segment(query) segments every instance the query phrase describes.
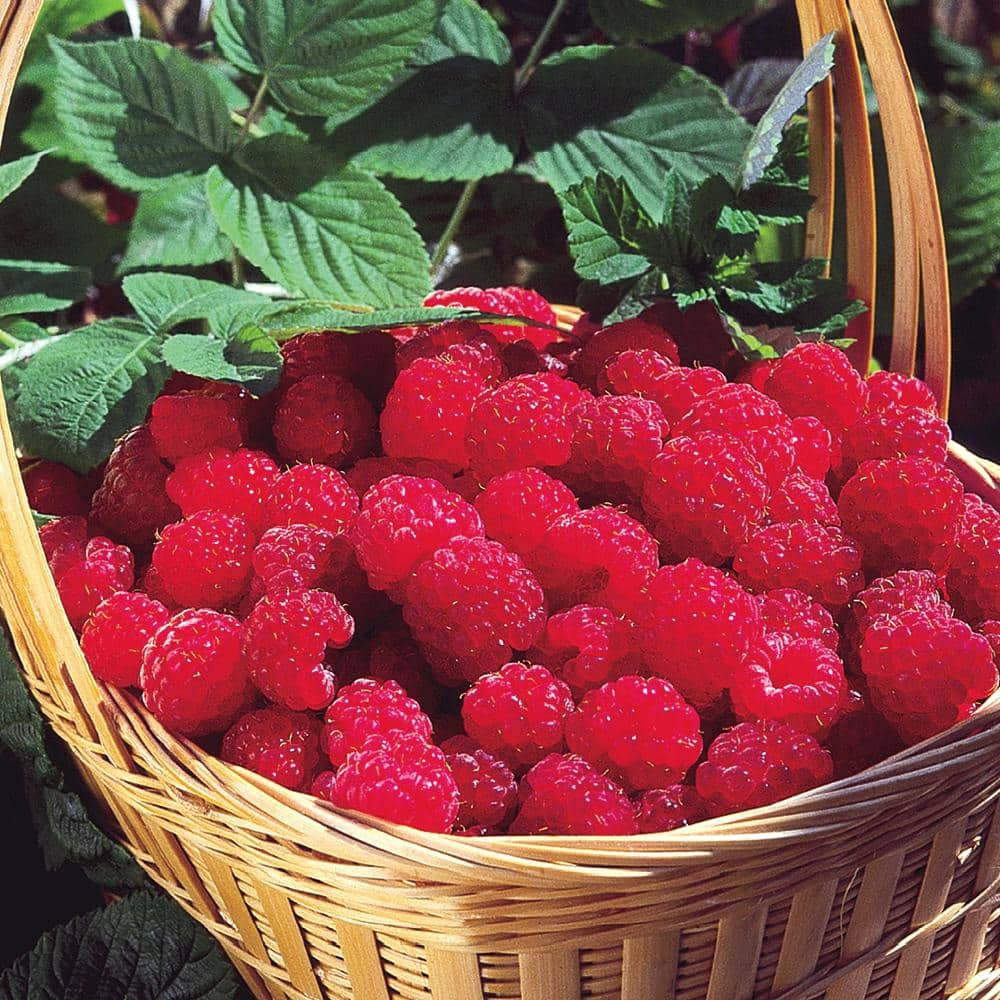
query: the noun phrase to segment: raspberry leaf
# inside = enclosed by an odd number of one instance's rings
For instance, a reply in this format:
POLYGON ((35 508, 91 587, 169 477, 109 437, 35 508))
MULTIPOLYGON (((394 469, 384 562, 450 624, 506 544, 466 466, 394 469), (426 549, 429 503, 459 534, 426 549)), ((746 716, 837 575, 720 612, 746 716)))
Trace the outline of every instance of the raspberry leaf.
POLYGON ((609 34, 626 41, 662 42, 693 29, 712 30, 722 28, 753 8, 752 0, 727 0, 709 5, 691 0, 680 2, 673 0, 589 0, 590 14, 599 27, 609 34))
POLYGON ((25 180, 32 174, 45 153, 42 152, 25 156, 0 166, 0 201, 4 200, 22 185, 25 180))
POLYGON ((162 348, 164 360, 175 370, 208 379, 241 385, 255 395, 263 395, 277 387, 282 372, 282 359, 279 345, 259 327, 246 326, 226 342, 210 336, 191 334, 176 334, 167 338, 162 348))
POLYGON ((90 279, 90 269, 57 263, 14 260, 0 260, 0 317, 21 313, 47 312, 67 307, 84 298, 90 279))

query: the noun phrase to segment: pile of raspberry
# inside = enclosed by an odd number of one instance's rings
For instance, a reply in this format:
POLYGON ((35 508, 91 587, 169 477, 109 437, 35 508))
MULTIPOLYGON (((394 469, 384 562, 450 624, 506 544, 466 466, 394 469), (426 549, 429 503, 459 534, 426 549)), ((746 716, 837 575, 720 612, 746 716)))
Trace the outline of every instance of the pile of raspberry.
POLYGON ((24 481, 33 509, 56 517, 40 529, 41 542, 70 621, 96 678, 137 691, 159 725, 279 784, 386 821, 461 835, 621 835, 658 832, 770 803, 860 770, 965 719, 997 688, 1000 641, 1000 513, 965 491, 945 462, 950 433, 926 384, 884 371, 863 380, 833 345, 802 342, 778 360, 747 365, 719 346, 727 342, 710 315, 658 305, 635 319, 602 327, 585 317, 567 334, 541 296, 518 289, 462 289, 432 295, 427 304, 465 306, 529 322, 451 322, 405 330, 307 333, 285 343, 281 386, 263 399, 234 386, 177 376, 101 467, 86 478, 46 461, 24 463, 24 481))

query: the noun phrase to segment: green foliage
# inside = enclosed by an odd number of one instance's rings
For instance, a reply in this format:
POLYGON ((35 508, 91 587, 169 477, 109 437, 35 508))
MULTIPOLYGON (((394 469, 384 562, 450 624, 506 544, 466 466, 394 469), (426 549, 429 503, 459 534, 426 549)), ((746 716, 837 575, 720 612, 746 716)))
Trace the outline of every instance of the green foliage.
POLYGON ((664 41, 693 29, 717 30, 753 9, 753 0, 723 0, 709 5, 698 0, 589 0, 589 8, 594 21, 608 34, 626 41, 642 40, 652 42, 664 41))
POLYGON ((44 154, 40 152, 35 154, 26 156, 0 166, 0 202, 6 199, 19 188, 36 169, 44 154))
POLYGON ((280 348, 274 339, 257 326, 246 326, 226 341, 210 336, 191 334, 175 334, 164 341, 162 351, 164 360, 175 370, 208 379, 244 385, 251 392, 261 396, 277 387, 283 369, 280 348))
POLYGON ((88 269, 55 263, 8 260, 0 260, 0 317, 22 313, 48 312, 64 308, 83 298, 89 282, 90 274, 88 269))

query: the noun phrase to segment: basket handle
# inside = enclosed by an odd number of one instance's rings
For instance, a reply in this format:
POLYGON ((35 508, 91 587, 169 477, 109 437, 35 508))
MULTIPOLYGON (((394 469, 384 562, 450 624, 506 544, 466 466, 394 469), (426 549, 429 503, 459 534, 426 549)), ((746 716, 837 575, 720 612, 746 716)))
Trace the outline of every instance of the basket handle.
POLYGON ((0 13, 0 139, 2 137, 14 85, 34 26, 42 6, 43 0, 7 0, 7 5, 0 13))

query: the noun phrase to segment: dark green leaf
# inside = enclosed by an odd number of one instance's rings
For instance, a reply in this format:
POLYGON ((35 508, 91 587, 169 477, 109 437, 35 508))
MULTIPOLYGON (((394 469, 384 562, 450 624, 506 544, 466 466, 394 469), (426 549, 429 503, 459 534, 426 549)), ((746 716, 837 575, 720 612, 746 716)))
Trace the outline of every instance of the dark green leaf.
POLYGON ((0 317, 21 313, 47 312, 67 307, 83 298, 86 293, 90 278, 89 269, 54 263, 10 260, 0 260, 0 317))
POLYGON ((45 0, 36 21, 25 57, 25 62, 29 61, 45 48, 48 37, 67 38, 84 28, 121 11, 123 6, 122 0, 45 0))
MULTIPOLYGON (((284 340, 305 332, 320 330, 337 330, 347 332, 370 328, 385 328, 434 324, 459 319, 487 322, 497 317, 471 310, 446 307, 420 307, 377 309, 344 309, 328 303, 305 300, 291 300, 284 303, 275 303, 271 310, 259 315, 255 320, 259 327, 278 340, 284 340)), ((504 322, 511 322, 510 318, 504 318, 504 322)))
POLYGON ((282 358, 279 346, 273 338, 257 327, 247 326, 226 342, 207 335, 175 334, 165 341, 162 348, 164 361, 176 370, 207 379, 241 385, 255 395, 263 395, 277 387, 282 369, 282 358))
POLYGON ((722 0, 718 3, 706 4, 697 0, 664 0, 660 3, 653 0, 589 0, 590 12, 596 23, 607 33, 623 40, 664 41, 693 29, 717 30, 753 9, 753 0, 722 0))
POLYGON ((40 152, 32 155, 25 156, 0 166, 0 201, 4 200, 20 187, 27 178, 33 173, 45 152, 40 152))
POLYGON ((796 59, 764 57, 747 61, 737 68, 725 81, 724 90, 730 104, 751 122, 756 122, 775 98, 799 63, 796 59))
MULTIPOLYGON (((744 326, 736 318, 721 309, 719 312, 724 328, 743 357, 749 361, 774 359, 780 357, 781 353, 774 345, 768 342, 767 333, 774 332, 764 325, 744 326)), ((794 330, 788 326, 780 330, 781 334, 788 337, 795 338, 794 330)))

